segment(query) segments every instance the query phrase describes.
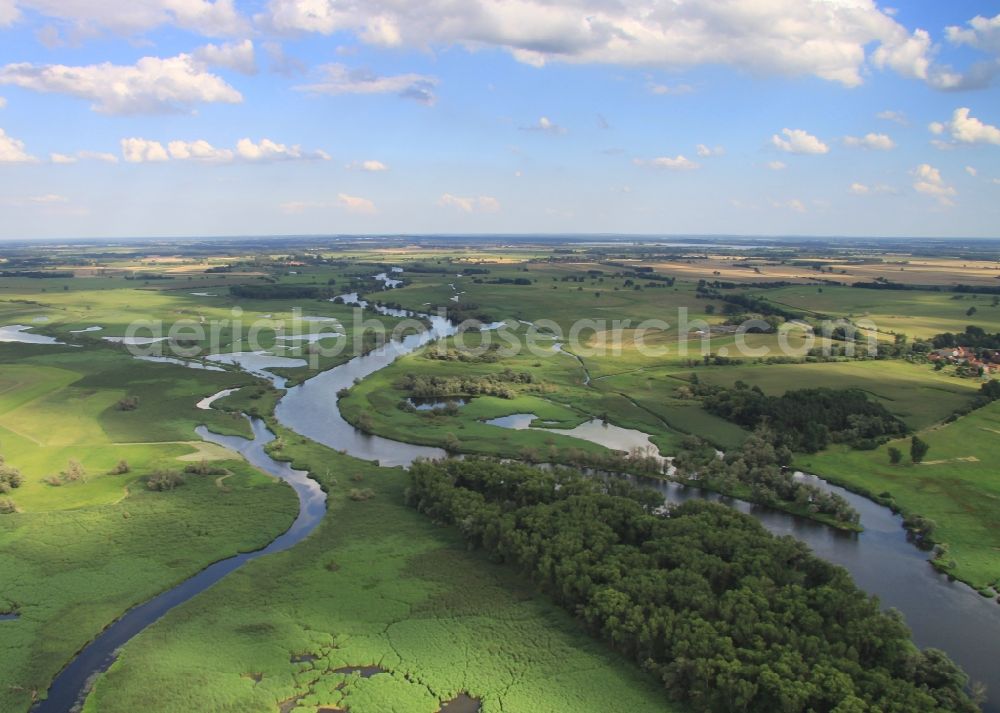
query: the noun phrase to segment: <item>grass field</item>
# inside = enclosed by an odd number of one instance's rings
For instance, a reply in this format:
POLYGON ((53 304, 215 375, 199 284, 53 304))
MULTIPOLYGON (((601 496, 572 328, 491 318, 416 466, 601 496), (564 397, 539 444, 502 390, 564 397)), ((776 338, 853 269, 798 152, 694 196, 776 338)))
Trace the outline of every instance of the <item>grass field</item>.
POLYGON ((948 545, 950 551, 944 561, 954 561, 949 573, 979 589, 991 587, 1000 589, 1000 480, 997 476, 996 455, 1000 446, 1000 403, 994 403, 948 424, 923 430, 919 435, 931 445, 925 461, 917 466, 908 462, 908 455, 899 466, 890 464, 887 452, 889 445, 908 453, 908 441, 893 442, 874 451, 853 451, 837 447, 816 455, 799 457, 796 464, 800 467, 852 488, 878 495, 888 492, 903 511, 927 516, 937 524, 934 539, 948 545))
POLYGON ((821 288, 794 286, 759 293, 774 303, 832 316, 871 320, 881 331, 892 331, 905 334, 911 338, 928 338, 943 332, 962 332, 970 324, 978 325, 991 332, 1000 331, 1000 306, 993 306, 993 296, 954 294, 945 292, 877 290, 846 287, 825 286, 821 288), (973 306, 976 312, 971 316, 966 314, 973 306))
POLYGON ((193 406, 200 398, 222 389, 249 383, 247 376, 139 362, 112 350, 0 344, 0 454, 24 475, 25 484, 9 493, 20 512, 0 516, 0 612, 15 608, 20 618, 0 622, 0 711, 26 710, 29 701, 80 648, 128 608, 181 581, 218 559, 266 544, 291 523, 297 505, 291 489, 251 469, 227 450, 206 447, 193 431, 200 422, 229 433, 244 433, 245 422, 225 414, 200 411, 193 406), (188 475, 185 484, 172 492, 151 492, 144 486, 145 477, 158 468, 177 470, 206 457, 233 473, 221 487, 214 477, 188 475), (83 465, 83 477, 55 486, 45 480, 67 470, 70 459, 83 465), (118 411, 115 405, 125 396, 139 398, 135 411, 118 411), (109 472, 123 458, 131 472, 113 476, 109 472))
POLYGON ((696 373, 702 382, 730 387, 738 380, 758 386, 767 394, 779 395, 789 390, 825 387, 832 388, 857 388, 877 399, 892 413, 915 429, 925 428, 946 418, 957 409, 969 403, 981 384, 975 380, 946 375, 925 364, 916 364, 898 360, 887 361, 856 361, 804 364, 760 365, 741 367, 710 367, 678 373, 681 378, 689 379, 696 373))
POLYGON ((259 712, 349 709, 353 713, 435 713, 443 702, 464 691, 483 700, 483 713, 601 713, 611 710, 658 713, 674 710, 660 686, 581 631, 569 616, 534 593, 533 588, 505 568, 467 551, 455 531, 438 527, 403 504, 404 473, 360 462, 279 430, 287 444, 282 455, 294 458, 295 466, 319 473, 330 490, 329 513, 319 529, 293 550, 251 563, 196 599, 175 610, 126 646, 118 663, 100 680, 86 704, 85 713, 172 713, 197 710, 259 712), (386 671, 366 678, 336 670, 377 665, 386 671), (359 503, 345 496, 351 488, 371 488, 375 497, 359 503))
MULTIPOLYGON (((364 413, 372 422, 374 432, 397 440, 428 445, 445 446, 450 433, 459 439, 461 452, 516 457, 526 448, 543 454, 551 449, 577 449, 593 452, 605 451, 604 447, 560 434, 560 428, 571 428, 589 420, 606 416, 612 424, 650 434, 660 449, 668 453, 679 441, 681 433, 666 424, 655 414, 635 404, 627 396, 612 390, 589 387, 583 383, 583 371, 576 360, 545 347, 537 356, 526 349, 495 363, 473 363, 431 359, 420 353, 409 355, 354 386, 341 402, 342 414, 353 423, 358 423, 364 413), (516 386, 517 397, 510 399, 479 395, 452 415, 403 411, 398 406, 409 394, 397 385, 405 375, 477 378, 502 372, 509 368, 516 372, 531 373, 536 384, 516 386), (514 434, 508 429, 483 423, 487 420, 516 413, 535 413, 540 420, 555 422, 545 431, 527 430, 514 434)), ((473 349, 478 346, 478 337, 470 333, 464 339, 466 346, 473 349)), ((523 328, 517 335, 523 337, 523 328)))

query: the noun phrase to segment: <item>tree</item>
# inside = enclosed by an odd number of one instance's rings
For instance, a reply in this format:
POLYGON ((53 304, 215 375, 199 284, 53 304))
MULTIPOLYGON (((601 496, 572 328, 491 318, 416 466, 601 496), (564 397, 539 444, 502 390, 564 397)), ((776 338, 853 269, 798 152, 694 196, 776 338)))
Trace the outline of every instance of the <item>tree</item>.
POLYGON ((902 453, 899 448, 894 447, 890 446, 888 450, 889 459, 891 464, 899 464, 902 458, 902 453))
POLYGON ((930 445, 918 437, 915 434, 911 439, 911 445, 910 449, 911 461, 915 464, 921 463, 929 450, 930 445))
POLYGON ((972 316, 976 314, 977 310, 976 306, 972 306, 966 311, 966 315, 968 316, 972 316))

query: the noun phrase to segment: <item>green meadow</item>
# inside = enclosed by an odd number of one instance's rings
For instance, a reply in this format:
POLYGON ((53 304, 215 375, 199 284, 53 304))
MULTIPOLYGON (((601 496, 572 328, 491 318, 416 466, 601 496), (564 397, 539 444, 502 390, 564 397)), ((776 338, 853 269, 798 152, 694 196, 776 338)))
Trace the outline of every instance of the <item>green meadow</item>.
POLYGON ((947 551, 938 561, 949 574, 987 592, 1000 590, 1000 480, 997 476, 996 460, 1000 442, 1000 404, 993 403, 951 423, 924 429, 918 435, 931 446, 926 459, 917 465, 909 462, 909 442, 904 440, 887 444, 873 451, 856 451, 835 447, 815 455, 797 457, 796 465, 860 492, 891 499, 905 513, 915 513, 931 519, 936 525, 933 540, 947 544, 947 551), (888 447, 897 447, 905 454, 900 464, 890 464, 888 447))
POLYGON ((455 530, 442 528, 403 504, 404 471, 374 467, 278 429, 286 445, 278 455, 313 473, 329 491, 329 512, 318 530, 292 550, 252 562, 195 599, 174 610, 127 645, 111 670, 100 678, 84 709, 86 713, 170 712, 200 710, 272 713, 349 710, 353 713, 437 713, 442 703, 464 692, 482 700, 484 713, 601 713, 611 710, 658 713, 675 710, 657 683, 583 632, 568 615, 536 593, 532 585, 478 553, 468 552, 455 530), (357 502, 348 496, 356 489, 371 490, 369 499, 357 502), (350 670, 376 666, 382 671, 366 678, 350 670), (158 689, 155 699, 148 694, 152 681, 158 689))
POLYGON ((254 470, 233 453, 200 441, 193 429, 203 422, 219 432, 246 433, 245 420, 224 413, 199 411, 193 405, 207 394, 248 383, 246 376, 139 362, 112 349, 0 344, 0 455, 24 475, 24 484, 9 493, 19 511, 0 517, 0 610, 18 612, 19 618, 0 622, 0 710, 24 710, 75 652, 130 607, 189 577, 214 561, 263 546, 291 524, 297 500, 290 488, 254 470), (226 476, 187 475, 183 485, 169 492, 150 492, 144 480, 158 470, 179 470, 203 460, 228 471, 226 476), (138 399, 135 410, 118 411, 117 404, 126 397, 138 399), (130 466, 127 473, 110 474, 123 459, 130 466), (81 465, 73 478, 65 478, 72 460, 81 465))

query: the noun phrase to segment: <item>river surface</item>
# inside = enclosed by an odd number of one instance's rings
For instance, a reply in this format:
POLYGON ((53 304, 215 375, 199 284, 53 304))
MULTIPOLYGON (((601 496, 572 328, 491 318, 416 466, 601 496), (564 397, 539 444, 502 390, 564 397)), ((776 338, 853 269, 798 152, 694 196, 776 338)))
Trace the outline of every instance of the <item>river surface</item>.
MULTIPOLYGON (((654 479, 634 478, 640 484, 657 489, 668 502, 678 503, 695 497, 719 501, 757 518, 772 533, 792 536, 806 543, 820 557, 846 568, 860 588, 879 597, 883 606, 902 611, 918 645, 941 648, 994 694, 983 709, 989 713, 1000 713, 1000 669, 995 662, 1000 645, 1000 606, 959 582, 950 582, 927 563, 927 556, 908 541, 900 519, 882 506, 811 476, 802 476, 844 497, 860 513, 864 533, 846 533, 806 519, 699 490, 654 479)), ((292 484, 300 498, 300 514, 291 529, 262 550, 221 561, 178 586, 128 612, 92 643, 56 678, 46 701, 32 709, 41 712, 68 711, 92 675, 107 668, 119 647, 170 609, 204 590, 249 560, 293 546, 317 526, 325 513, 325 494, 306 475, 268 457, 263 448, 273 437, 262 421, 254 420, 254 440, 215 435, 202 428, 197 431, 203 438, 243 453, 252 464, 292 484)), ((440 458, 447 455, 442 449, 403 443, 359 432, 340 415, 337 393, 431 341, 453 335, 457 329, 442 317, 429 317, 429 330, 409 336, 322 373, 288 390, 277 406, 276 416, 284 426, 342 452, 387 466, 408 466, 417 458, 440 458)), ((629 451, 629 444, 619 444, 605 432, 600 434, 608 446, 629 451)), ((376 308, 393 316, 410 316, 409 312, 376 308)), ((355 295, 347 295, 344 302, 364 303, 355 295)), ((211 396, 200 403, 211 407, 211 396)), ((389 282, 384 272, 379 278, 389 282)))

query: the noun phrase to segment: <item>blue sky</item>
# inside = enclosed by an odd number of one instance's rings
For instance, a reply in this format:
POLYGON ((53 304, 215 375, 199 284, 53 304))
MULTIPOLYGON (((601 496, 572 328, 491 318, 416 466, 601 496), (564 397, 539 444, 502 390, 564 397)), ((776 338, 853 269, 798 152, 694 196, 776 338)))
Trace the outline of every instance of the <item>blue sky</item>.
POLYGON ((996 2, 916 0, 896 9, 866 0, 281 0, 242 2, 226 0, 0 0, 0 238, 333 233, 521 232, 997 236, 1000 216, 1000 20, 996 2))

